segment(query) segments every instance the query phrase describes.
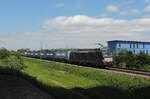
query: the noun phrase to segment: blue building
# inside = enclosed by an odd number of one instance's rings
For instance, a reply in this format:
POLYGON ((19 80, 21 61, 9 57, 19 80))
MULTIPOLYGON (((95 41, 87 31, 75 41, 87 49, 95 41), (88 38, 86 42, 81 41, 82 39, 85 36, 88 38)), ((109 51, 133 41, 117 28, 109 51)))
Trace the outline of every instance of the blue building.
POLYGON ((108 48, 109 48, 111 52, 115 51, 117 55, 121 50, 125 49, 126 50, 130 50, 135 54, 137 54, 141 52, 142 51, 150 55, 150 42, 135 41, 128 41, 118 40, 114 40, 112 41, 108 41, 108 48))

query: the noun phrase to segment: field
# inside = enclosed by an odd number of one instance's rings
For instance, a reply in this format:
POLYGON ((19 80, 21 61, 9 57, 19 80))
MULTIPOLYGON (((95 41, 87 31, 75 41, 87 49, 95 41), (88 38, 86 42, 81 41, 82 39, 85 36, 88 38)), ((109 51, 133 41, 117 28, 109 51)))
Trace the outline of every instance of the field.
POLYGON ((119 98, 126 99, 134 99, 150 98, 150 93, 149 95, 150 89, 150 81, 146 80, 142 78, 131 77, 123 75, 119 75, 101 72, 97 70, 92 70, 80 67, 74 67, 66 65, 53 62, 49 62, 41 61, 34 59, 24 58, 24 62, 27 67, 22 71, 26 73, 31 76, 36 78, 41 84, 40 87, 47 91, 50 94, 54 96, 58 99, 109 99, 121 99, 119 98))

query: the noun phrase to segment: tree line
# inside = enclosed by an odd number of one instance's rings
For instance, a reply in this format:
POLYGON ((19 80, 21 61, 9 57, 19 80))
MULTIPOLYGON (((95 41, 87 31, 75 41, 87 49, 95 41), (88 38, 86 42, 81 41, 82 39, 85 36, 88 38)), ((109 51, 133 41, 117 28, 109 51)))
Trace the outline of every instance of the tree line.
POLYGON ((16 51, 21 53, 26 52, 38 52, 42 51, 42 52, 55 51, 59 51, 72 50, 76 51, 80 49, 78 48, 70 48, 66 49, 68 48, 64 48, 52 49, 46 49, 36 50, 32 50, 28 48, 24 48, 26 49, 19 49, 16 51))
POLYGON ((146 53, 142 51, 141 52, 137 54, 133 54, 133 52, 129 50, 121 50, 117 56, 115 52, 113 52, 113 65, 116 66, 123 68, 139 69, 147 69, 145 68, 150 67, 150 56, 146 53))

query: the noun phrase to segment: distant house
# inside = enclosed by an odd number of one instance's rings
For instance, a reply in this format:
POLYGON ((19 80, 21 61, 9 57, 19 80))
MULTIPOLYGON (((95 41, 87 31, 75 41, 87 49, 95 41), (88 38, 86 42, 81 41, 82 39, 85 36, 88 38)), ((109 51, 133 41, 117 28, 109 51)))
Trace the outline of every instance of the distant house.
POLYGON ((150 42, 135 41, 128 41, 118 40, 114 40, 112 41, 108 41, 108 47, 112 53, 113 51, 116 52, 117 55, 121 50, 125 49, 126 50, 130 50, 135 54, 137 54, 141 52, 141 51, 146 53, 150 55, 150 42))

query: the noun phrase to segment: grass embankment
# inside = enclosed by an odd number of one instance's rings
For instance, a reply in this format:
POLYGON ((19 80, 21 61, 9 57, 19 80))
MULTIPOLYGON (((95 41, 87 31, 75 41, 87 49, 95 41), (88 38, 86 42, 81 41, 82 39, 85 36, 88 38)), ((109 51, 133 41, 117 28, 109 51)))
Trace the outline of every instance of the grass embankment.
POLYGON ((40 87, 45 89, 46 90, 52 95, 59 99, 109 99, 121 99, 119 98, 126 99, 133 99, 133 98, 137 99, 146 98, 150 98, 150 93, 149 95, 150 89, 150 81, 142 79, 143 78, 136 78, 123 75, 118 75, 107 73, 101 72, 97 70, 92 70, 80 67, 74 67, 66 65, 53 62, 49 62, 41 61, 34 59, 24 58, 24 62, 27 67, 22 71, 25 73, 31 76, 36 78, 39 83, 40 81, 40 87))

